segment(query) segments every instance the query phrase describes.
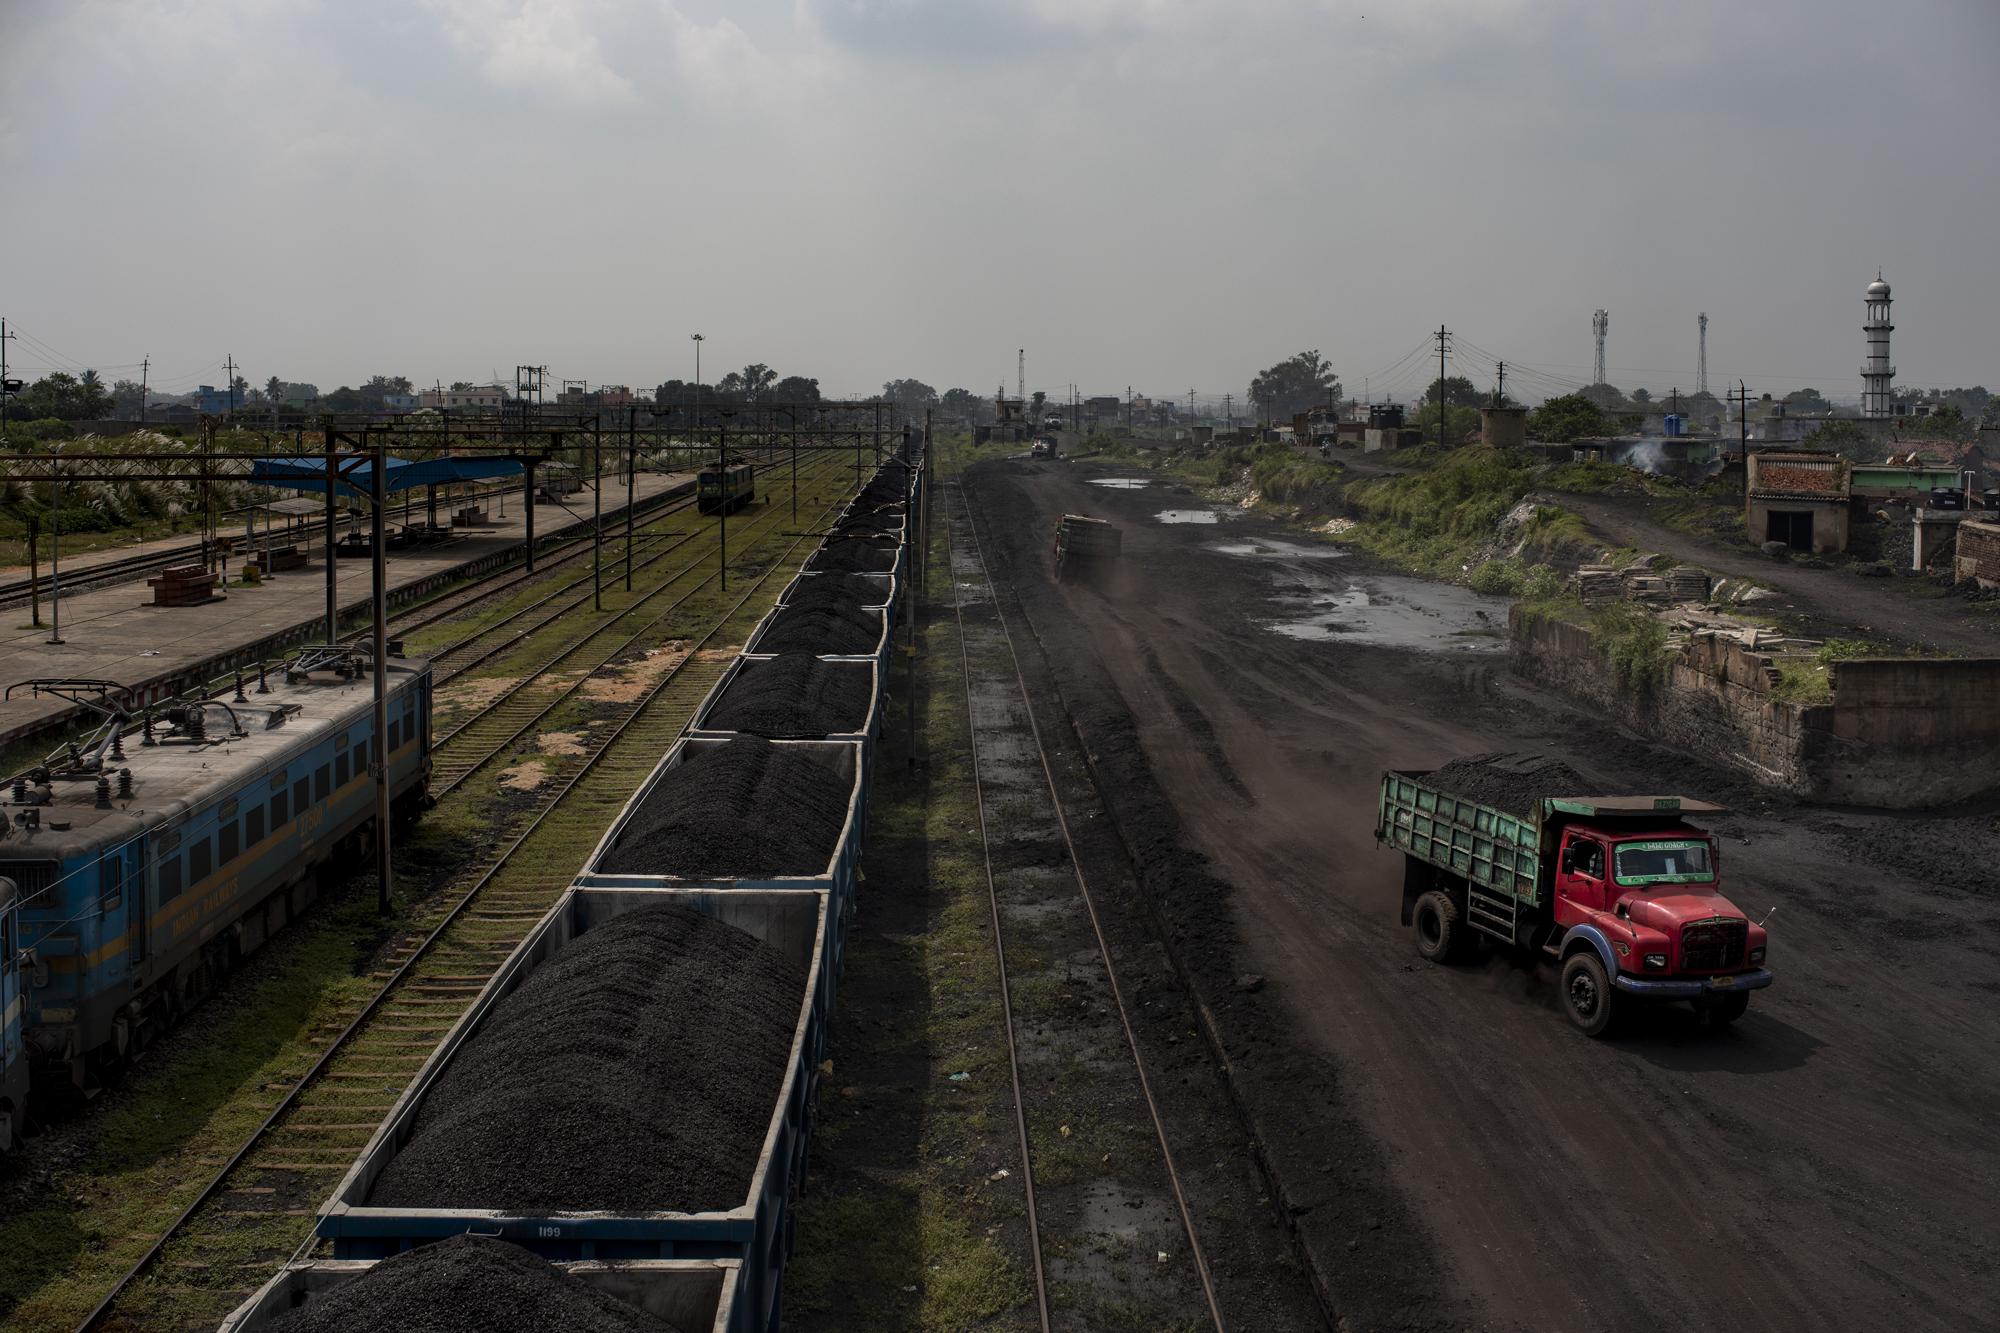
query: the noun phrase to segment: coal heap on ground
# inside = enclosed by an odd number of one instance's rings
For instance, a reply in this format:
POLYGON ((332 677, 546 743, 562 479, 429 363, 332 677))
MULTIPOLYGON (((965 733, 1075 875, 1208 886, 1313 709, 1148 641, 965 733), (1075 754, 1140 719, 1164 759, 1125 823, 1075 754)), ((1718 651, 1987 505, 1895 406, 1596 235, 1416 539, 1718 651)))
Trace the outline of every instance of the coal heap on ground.
POLYGON ((859 732, 866 724, 870 698, 870 668, 866 663, 822 661, 810 653, 787 653, 769 661, 749 662, 739 671, 702 724, 706 729, 737 732, 770 738, 809 738, 859 732))
POLYGON ((267 1326, 274 1333, 564 1333, 687 1333, 676 1325, 639 1310, 572 1277, 521 1247, 499 1240, 462 1235, 386 1258, 366 1273, 317 1292, 301 1307, 278 1314, 267 1326))
POLYGON ((803 652, 836 655, 868 654, 876 650, 884 633, 881 612, 863 610, 855 605, 823 605, 808 607, 792 606, 780 611, 756 646, 759 653, 803 652))
POLYGON ((493 1209, 527 1212, 606 1210, 625 1213, 725 1210, 744 1205, 784 1075, 806 984, 802 971, 745 932, 677 903, 663 903, 627 913, 585 932, 532 972, 502 1001, 444 1070, 418 1112, 413 1137, 385 1166, 367 1200, 371 1206, 493 1209))
POLYGON ((1528 818, 1537 800, 1543 797, 1585 795, 1589 784, 1581 775, 1560 761, 1547 756, 1528 754, 1487 754, 1455 760, 1424 777, 1425 784, 1461 798, 1493 806, 1528 818))
POLYGON ((814 875, 825 871, 846 820, 852 784, 796 748, 746 736, 721 745, 690 747, 683 762, 663 774, 595 869, 608 873, 662 875, 696 878, 814 875))
POLYGON ((894 568, 897 552, 894 542, 865 538, 850 538, 832 541, 815 553, 806 567, 815 571, 872 572, 886 572, 894 568))

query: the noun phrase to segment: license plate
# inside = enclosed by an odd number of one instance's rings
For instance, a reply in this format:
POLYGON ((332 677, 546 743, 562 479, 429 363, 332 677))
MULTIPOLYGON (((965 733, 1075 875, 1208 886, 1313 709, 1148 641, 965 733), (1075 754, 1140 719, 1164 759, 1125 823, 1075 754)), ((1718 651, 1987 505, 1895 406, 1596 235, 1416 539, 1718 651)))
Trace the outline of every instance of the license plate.
POLYGON ((1712 976, 1708 982, 1709 987, 1715 989, 1728 989, 1733 987, 1736 980, 1735 976, 1712 976))

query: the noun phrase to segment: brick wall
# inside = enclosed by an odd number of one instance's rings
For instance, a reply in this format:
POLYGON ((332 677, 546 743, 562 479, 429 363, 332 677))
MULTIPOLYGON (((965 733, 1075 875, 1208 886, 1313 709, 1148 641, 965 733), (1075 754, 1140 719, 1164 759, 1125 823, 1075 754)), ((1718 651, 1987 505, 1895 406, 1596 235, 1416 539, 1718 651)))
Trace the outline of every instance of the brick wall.
POLYGON ((1969 520, 1958 525, 1955 565, 1955 578, 1961 581, 1977 580, 1981 586, 2000 587, 2000 524, 1969 520))

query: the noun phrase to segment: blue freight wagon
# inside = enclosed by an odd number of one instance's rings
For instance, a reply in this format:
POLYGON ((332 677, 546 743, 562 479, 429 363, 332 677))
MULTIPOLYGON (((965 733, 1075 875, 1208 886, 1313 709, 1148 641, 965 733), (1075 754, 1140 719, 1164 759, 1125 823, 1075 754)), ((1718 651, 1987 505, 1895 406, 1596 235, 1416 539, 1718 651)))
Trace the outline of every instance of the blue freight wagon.
MULTIPOLYGON (((349 649, 311 650, 245 690, 181 698, 137 712, 114 707, 91 744, 65 748, 14 780, 6 836, 0 839, 0 875, 17 885, 26 1046, 40 1073, 92 1088, 106 1068, 146 1041, 315 897, 321 871, 341 867, 370 842, 374 820, 372 671, 365 655, 349 649)), ((414 819, 426 799, 431 762, 431 670, 423 661, 392 658, 388 663, 387 764, 395 814, 414 819)))
MULTIPOLYGON (((696 1261, 691 1260, 608 1262, 583 1261, 557 1264, 565 1274, 688 1333, 760 1333, 751 1317, 751 1302, 741 1296, 743 1264, 735 1260, 696 1261)), ((259 1333, 288 1312, 311 1307, 320 1296, 367 1275, 379 1260, 308 1260, 289 1264, 226 1318, 217 1333, 259 1333)))
MULTIPOLYGON (((696 710, 688 728, 688 735, 711 738, 723 738, 735 733, 710 725, 710 717, 728 699, 732 688, 740 683, 754 681, 758 670, 766 669, 772 658, 741 655, 732 663, 696 710)), ((868 705, 860 726, 854 730, 783 738, 857 741, 869 746, 880 733, 882 704, 880 664, 871 659, 829 660, 828 669, 865 674, 867 682, 868 705)), ((863 784, 868 780, 867 765, 864 759, 863 784)))
POLYGON ((18 891, 12 880, 0 879, 0 1151, 10 1149, 18 1136, 24 1119, 29 1083, 29 1070, 22 1029, 21 953, 18 946, 18 891))
MULTIPOLYGON (((802 890, 606 890, 581 887, 570 889, 516 949, 428 1059, 321 1211, 316 1233, 332 1242, 338 1259, 379 1259, 423 1243, 470 1232, 507 1238, 552 1260, 735 1259, 743 1264, 743 1295, 758 1333, 777 1333, 780 1322, 780 1282, 793 1240, 790 1209, 803 1168, 831 998, 826 941, 832 903, 828 893, 802 890), (807 977, 786 1070, 775 1098, 759 1160, 738 1200, 719 1200, 715 1211, 623 1213, 593 1209, 536 1213, 494 1209, 377 1207, 366 1202, 378 1176, 412 1136, 424 1100, 453 1058, 473 1040, 495 1007, 533 972, 587 930, 607 928, 618 916, 668 898, 737 926, 799 965, 807 977)), ((691 1025, 709 1017, 693 1012, 691 1025)))

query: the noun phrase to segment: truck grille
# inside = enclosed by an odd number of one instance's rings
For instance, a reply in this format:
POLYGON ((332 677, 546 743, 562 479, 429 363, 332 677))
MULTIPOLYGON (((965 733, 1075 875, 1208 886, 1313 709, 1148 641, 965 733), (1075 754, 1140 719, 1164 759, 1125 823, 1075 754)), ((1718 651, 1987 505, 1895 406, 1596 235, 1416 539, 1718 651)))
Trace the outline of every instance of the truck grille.
POLYGON ((1692 971, 1725 971, 1741 967, 1745 956, 1747 937, 1747 922, 1740 919, 1715 919, 1684 925, 1681 934, 1680 960, 1682 969, 1692 971))

